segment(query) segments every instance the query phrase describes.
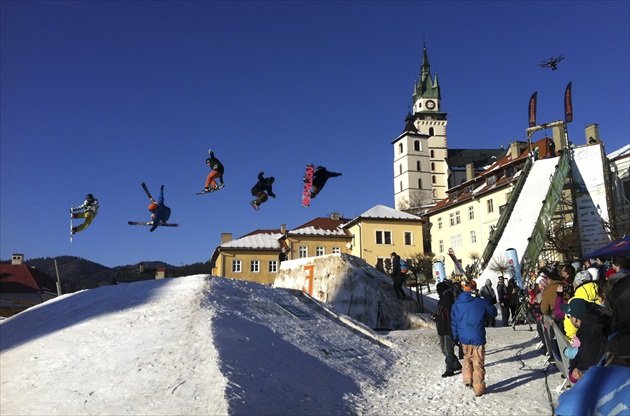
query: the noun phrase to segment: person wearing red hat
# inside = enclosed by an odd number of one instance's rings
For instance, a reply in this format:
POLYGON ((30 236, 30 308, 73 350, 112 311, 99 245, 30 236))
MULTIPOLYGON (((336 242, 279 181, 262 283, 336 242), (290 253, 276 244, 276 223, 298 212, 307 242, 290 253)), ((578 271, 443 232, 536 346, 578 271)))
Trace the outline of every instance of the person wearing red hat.
POLYGON ((164 204, 164 185, 162 185, 160 189, 160 196, 157 202, 152 198, 150 198, 151 202, 147 208, 152 212, 151 218, 152 222, 152 226, 149 231, 152 232, 160 225, 167 222, 169 220, 171 213, 171 209, 164 204))

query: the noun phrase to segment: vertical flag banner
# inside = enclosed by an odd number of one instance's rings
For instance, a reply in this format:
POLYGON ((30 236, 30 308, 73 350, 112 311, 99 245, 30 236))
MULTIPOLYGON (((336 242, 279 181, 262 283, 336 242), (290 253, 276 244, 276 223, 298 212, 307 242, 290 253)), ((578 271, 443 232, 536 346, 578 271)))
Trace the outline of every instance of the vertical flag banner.
POLYGON ((569 82, 566 88, 564 98, 565 120, 566 123, 572 122, 573 118, 572 97, 572 82, 573 81, 569 82))
POLYGON ((537 95, 537 91, 532 94, 532 95, 529 101, 528 115, 529 123, 529 127, 534 127, 537 125, 536 121, 536 117, 537 95))
POLYGON ((437 283, 443 282, 446 278, 446 274, 445 267, 443 262, 435 262, 433 265, 434 276, 437 283))

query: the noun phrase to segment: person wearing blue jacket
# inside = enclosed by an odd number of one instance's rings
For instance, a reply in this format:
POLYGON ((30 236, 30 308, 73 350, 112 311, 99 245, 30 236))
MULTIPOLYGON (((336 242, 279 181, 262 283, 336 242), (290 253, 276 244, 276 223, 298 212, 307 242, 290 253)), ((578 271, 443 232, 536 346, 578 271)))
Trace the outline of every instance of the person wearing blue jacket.
POLYGON ((452 308, 451 317, 451 323, 453 338, 461 343, 464 354, 462 373, 463 382, 466 387, 472 387, 478 397, 485 393, 485 366, 486 320, 497 317, 497 308, 481 297, 474 297, 472 293, 476 290, 476 283, 473 279, 470 282, 461 284, 464 290, 457 299, 452 308))
POLYGON ((151 202, 147 208, 152 212, 151 218, 153 223, 150 232, 152 232, 160 225, 167 222, 169 220, 171 213, 171 209, 164 204, 164 186, 162 185, 160 189, 160 196, 157 202, 151 198, 151 202))

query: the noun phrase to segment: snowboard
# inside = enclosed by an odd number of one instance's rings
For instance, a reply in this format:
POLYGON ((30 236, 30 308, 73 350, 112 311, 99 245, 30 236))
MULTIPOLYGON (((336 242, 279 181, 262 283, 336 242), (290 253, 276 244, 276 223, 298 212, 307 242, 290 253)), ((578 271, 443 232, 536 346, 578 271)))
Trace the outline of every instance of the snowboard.
POLYGON ((217 189, 211 189, 208 191, 203 190, 203 191, 196 193, 196 195, 200 195, 210 193, 212 193, 221 189, 226 185, 222 184, 220 185, 219 185, 217 189))
POLYGON ((303 179, 304 185, 302 196, 302 206, 306 208, 310 207, 311 197, 311 192, 313 179, 314 169, 314 164, 306 164, 306 171, 305 175, 303 179))
MULTIPOLYGON (((151 226, 154 224, 151 222, 139 222, 129 221, 128 224, 131 225, 151 226)), ((170 223, 164 223, 157 225, 160 227, 164 226, 169 227, 178 227, 179 225, 180 224, 170 223)))
POLYGON ((74 203, 72 203, 71 206, 70 225, 70 243, 73 243, 73 232, 72 232, 74 227, 73 226, 73 215, 74 203))

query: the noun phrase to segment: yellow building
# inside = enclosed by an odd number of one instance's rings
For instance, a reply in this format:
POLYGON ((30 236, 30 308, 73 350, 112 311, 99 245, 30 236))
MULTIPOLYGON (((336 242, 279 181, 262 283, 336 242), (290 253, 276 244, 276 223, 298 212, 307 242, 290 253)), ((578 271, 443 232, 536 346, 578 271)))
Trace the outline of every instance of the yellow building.
POLYGON ((248 280, 266 284, 272 284, 280 267, 280 256, 284 249, 287 259, 303 258, 336 253, 348 253, 352 239, 351 233, 341 227, 349 220, 340 218, 338 214, 334 214, 329 218, 320 217, 289 231, 284 226, 276 230, 257 230, 237 239, 232 239, 232 234, 222 234, 222 244, 214 250, 211 260, 214 265, 212 273, 218 276, 248 280))
POLYGON ((385 270, 384 266, 389 260, 391 253, 395 252, 403 258, 410 258, 416 253, 424 253, 422 230, 423 221, 420 217, 379 204, 344 225, 343 228, 351 233, 353 237, 349 253, 364 260, 378 269, 385 270))

